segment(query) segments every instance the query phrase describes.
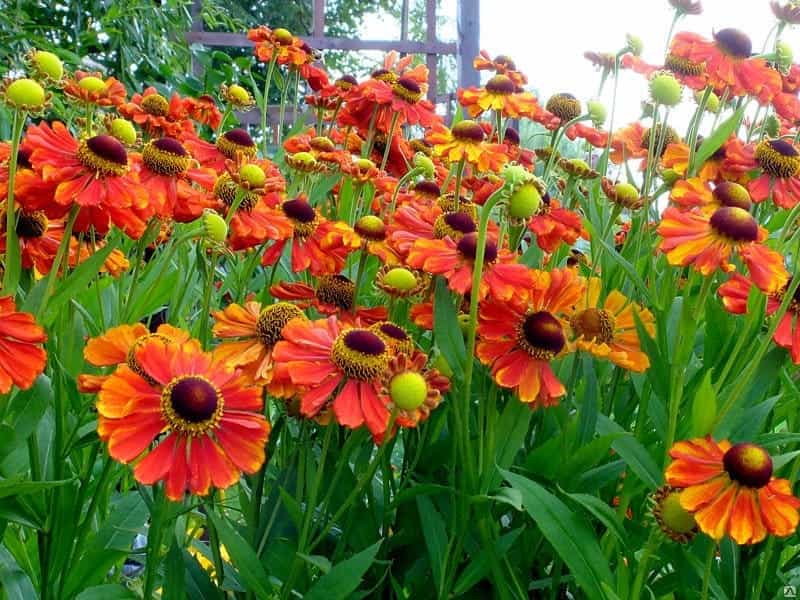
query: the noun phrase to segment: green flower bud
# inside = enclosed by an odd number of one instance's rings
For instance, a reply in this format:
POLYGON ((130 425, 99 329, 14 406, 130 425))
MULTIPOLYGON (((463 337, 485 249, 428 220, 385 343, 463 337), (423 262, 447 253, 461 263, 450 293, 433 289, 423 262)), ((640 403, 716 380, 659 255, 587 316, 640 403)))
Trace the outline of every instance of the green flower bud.
POLYGON ((399 267, 395 267, 387 272, 384 277, 383 280, 385 284, 400 291, 406 292, 417 286, 417 279, 411 271, 405 268, 399 267))
POLYGON ((204 237, 210 241, 218 243, 224 243, 227 237, 228 227, 224 219, 219 214, 212 210, 206 209, 201 217, 204 233, 204 237))
POLYGON ((106 85, 104 81, 98 77, 94 76, 86 76, 78 81, 78 86, 82 89, 91 93, 98 93, 106 89, 106 85))
POLYGON ((765 131, 767 135, 771 138, 778 138, 780 131, 780 121, 775 115, 771 114, 766 117, 765 122, 765 131))
POLYGON ((587 103, 587 111, 594 125, 598 127, 605 123, 607 116, 607 109, 599 100, 589 100, 587 103))
POLYGON ((417 168, 423 169, 423 174, 426 179, 432 179, 435 173, 435 166, 432 160, 428 156, 421 152, 417 152, 413 158, 413 166, 417 168))
POLYGON ((507 163, 504 167, 501 174, 503 178, 509 185, 516 186, 532 180, 533 176, 526 168, 516 163, 507 163))
POLYGON ((59 81, 63 78, 64 70, 63 63, 58 56, 51 52, 36 50, 31 54, 31 61, 34 68, 39 74, 53 81, 59 81))
POLYGON ((44 107, 46 100, 46 96, 44 88, 37 82, 31 79, 23 78, 14 81, 8 85, 5 91, 5 97, 7 102, 11 107, 24 110, 39 110, 44 107))
POLYGON ((128 120, 121 118, 115 118, 111 123, 109 133, 115 138, 124 144, 129 146, 135 144, 137 137, 137 132, 133 124, 128 120))
POLYGON ((683 89, 679 81, 671 73, 665 72, 658 72, 651 78, 649 86, 651 97, 655 103, 669 107, 673 107, 680 103, 683 89))
POLYGON ((541 194, 537 186, 532 182, 528 182, 518 187, 510 196, 508 206, 508 213, 510 217, 517 219, 527 219, 537 212, 541 204, 542 199, 541 194))
POLYGON ((244 181, 252 187, 257 188, 263 186, 266 180, 266 174, 258 165, 252 164, 245 164, 240 168, 239 175, 240 180, 244 181))
MULTIPOLYGON (((720 103, 719 97, 715 93, 711 92, 708 97, 706 101, 705 110, 711 113, 716 113, 719 111, 720 103)), ((701 103, 705 92, 699 91, 694 93, 694 98, 698 105, 701 103)))
POLYGON ((416 372, 409 371, 397 375, 392 378, 389 384, 389 388, 390 396, 394 404, 401 410, 415 410, 424 403, 428 392, 427 383, 422 375, 416 372))
POLYGON ((790 45, 782 39, 776 45, 775 58, 775 62, 779 70, 787 72, 793 63, 793 51, 790 45))
POLYGON ((632 54, 636 56, 640 56, 643 50, 643 41, 639 37, 632 34, 626 34, 626 47, 632 54))

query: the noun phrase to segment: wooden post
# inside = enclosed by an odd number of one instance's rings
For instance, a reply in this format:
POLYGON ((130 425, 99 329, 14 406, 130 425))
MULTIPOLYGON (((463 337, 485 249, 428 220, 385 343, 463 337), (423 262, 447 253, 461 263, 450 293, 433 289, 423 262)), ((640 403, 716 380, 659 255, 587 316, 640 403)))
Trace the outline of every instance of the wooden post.
MULTIPOLYGON (((438 69, 438 55, 433 53, 426 54, 426 63, 429 71, 428 82, 428 99, 435 104, 437 95, 438 69)), ((430 43, 435 42, 437 37, 436 0, 426 0, 426 41, 430 43)))
POLYGON ((325 0, 314 0, 312 35, 315 37, 324 37, 325 11, 325 0))
MULTIPOLYGON (((203 32, 203 21, 201 15, 201 0, 193 0, 191 8, 191 31, 196 32, 203 32)), ((202 67, 195 57, 193 52, 191 53, 190 62, 191 71, 194 77, 200 79, 203 75, 202 67)))
POLYGON ((409 27, 409 0, 402 0, 401 11, 401 35, 400 39, 404 41, 408 39, 409 27))
POLYGON ((457 13, 458 47, 457 55, 458 67, 458 83, 460 87, 478 86, 480 82, 480 77, 477 71, 472 67, 473 59, 479 54, 480 24, 480 0, 459 0, 457 13))

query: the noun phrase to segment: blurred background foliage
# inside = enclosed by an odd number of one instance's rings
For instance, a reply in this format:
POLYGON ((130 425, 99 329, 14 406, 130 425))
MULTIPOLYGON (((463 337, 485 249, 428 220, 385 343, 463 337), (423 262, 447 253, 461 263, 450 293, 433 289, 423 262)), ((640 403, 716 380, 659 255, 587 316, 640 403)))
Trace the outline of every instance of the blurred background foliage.
MULTIPOLYGON (((0 0, 0 76, 24 68, 23 57, 30 48, 50 49, 60 55, 70 68, 101 72, 119 78, 133 94, 149 84, 190 94, 215 93, 220 84, 240 80, 247 82, 253 62, 251 48, 213 49, 187 43, 183 35, 192 26, 192 0, 61 0, 57 2, 36 0, 0 0), (192 59, 201 67, 192 69, 192 59)), ((313 18, 313 0, 202 0, 200 15, 205 30, 239 32, 261 24, 286 28, 299 35, 310 35, 313 18)), ((327 0, 325 35, 333 37, 358 38, 366 17, 378 14, 387 22, 398 22, 392 37, 399 38, 402 0, 327 0)), ((361 76, 370 71, 380 58, 380 53, 325 52, 325 64, 334 75, 346 72, 361 76)), ((420 40, 425 38, 424 0, 412 0, 410 10, 409 39, 420 40)), ((454 61, 443 61, 441 90, 451 82, 445 73, 454 71, 454 61)), ((251 70, 256 85, 262 86, 265 70, 262 65, 251 70)), ((279 89, 273 89, 277 101, 279 89)))

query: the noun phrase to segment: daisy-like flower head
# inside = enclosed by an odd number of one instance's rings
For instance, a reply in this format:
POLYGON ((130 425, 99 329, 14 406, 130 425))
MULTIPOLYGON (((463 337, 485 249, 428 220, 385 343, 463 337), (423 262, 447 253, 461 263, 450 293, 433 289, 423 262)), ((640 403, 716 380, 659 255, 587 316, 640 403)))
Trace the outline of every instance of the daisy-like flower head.
POLYGON ((479 123, 471 120, 462 120, 453 126, 452 130, 440 124, 435 124, 425 139, 434 145, 434 155, 450 163, 458 162, 463 159, 481 172, 490 171, 498 171, 508 160, 504 146, 497 144, 487 144, 485 141, 486 133, 479 123))
POLYGON ((800 4, 795 0, 791 0, 782 4, 776 0, 771 0, 770 6, 775 17, 786 24, 795 25, 800 24, 800 4))
POLYGON ((67 77, 64 82, 63 90, 66 95, 76 100, 86 103, 104 107, 119 106, 126 101, 127 93, 123 84, 114 77, 103 78, 99 72, 87 72, 78 70, 72 77, 67 77))
POLYGON ((406 298, 420 295, 426 290, 430 283, 430 278, 427 274, 400 266, 385 265, 376 273, 375 280, 375 286, 391 297, 398 298, 406 298))
POLYGON ((181 139, 194 133, 194 129, 186 103, 178 94, 174 93, 169 100, 158 92, 154 87, 149 87, 141 94, 134 94, 129 102, 119 105, 118 109, 121 115, 133 121, 150 135, 156 137, 167 136, 181 139))
POLYGON ((784 265, 783 256, 762 244, 768 234, 745 209, 733 206, 723 206, 710 215, 693 211, 683 212, 673 207, 667 208, 657 229, 658 234, 663 238, 658 248, 665 252, 670 265, 690 266, 707 277, 718 269, 729 272, 736 268, 728 262, 735 251, 747 266, 753 280, 764 292, 774 292, 784 287, 789 277, 784 265))
POLYGON ((643 204, 643 200, 640 196, 637 188, 631 184, 625 182, 615 183, 604 177, 601 181, 601 188, 608 199, 613 203, 625 208, 633 210, 641 208, 643 204))
POLYGON ((481 50, 478 55, 473 61, 473 67, 477 70, 487 70, 506 75, 511 78, 518 87, 524 86, 528 81, 527 77, 516 69, 516 65, 513 59, 506 55, 498 55, 493 59, 486 50, 481 50))
MULTIPOLYGON (((29 211, 24 209, 17 212, 16 221, 16 231, 21 255, 22 267, 28 269, 35 268, 38 273, 47 274, 52 269, 53 263, 64 234, 65 226, 63 219, 48 219, 43 211, 29 211)), ((77 240, 71 239, 66 260, 72 268, 78 263, 77 240)), ((2 232, 0 236, 0 252, 5 252, 7 239, 5 231, 5 208, 0 211, 0 217, 3 221, 0 225, 2 232)))
POLYGON ((761 202, 771 197, 774 203, 781 208, 792 209, 800 200, 800 153, 790 141, 781 138, 763 140, 757 144, 744 144, 737 139, 726 146, 726 160, 722 167, 732 163, 739 170, 749 170, 761 167, 761 174, 747 184, 748 188, 754 202, 761 202))
POLYGON ((212 313, 216 323, 212 329, 214 336, 224 341, 215 350, 215 355, 221 357, 230 365, 242 369, 243 373, 255 384, 266 384, 271 395, 278 397, 289 397, 294 392, 293 388, 279 381, 273 381, 273 366, 272 351, 275 345, 281 338, 281 333, 286 323, 295 318, 305 319, 305 315, 297 305, 286 302, 279 302, 262 307, 259 302, 249 301, 243 305, 231 304, 223 310, 212 313))
POLYGON ((13 385, 21 389, 29 389, 36 379, 44 370, 47 360, 46 352, 42 346, 47 340, 47 336, 43 328, 38 324, 30 313, 17 311, 13 296, 0 297, 0 393, 7 394, 13 385))
POLYGON ((260 388, 248 386, 246 379, 220 359, 201 350, 198 344, 177 344, 158 338, 146 340, 134 352, 141 375, 123 364, 103 384, 98 397, 98 436, 108 444, 109 455, 123 463, 136 462, 133 475, 141 484, 150 485, 163 480, 167 497, 174 501, 181 501, 186 491, 198 495, 207 495, 212 488, 224 489, 236 483, 242 473, 254 474, 265 461, 264 449, 271 427, 263 417, 260 388))
POLYGON ((764 539, 768 533, 781 537, 791 535, 797 529, 800 501, 792 493, 789 480, 773 478, 773 461, 766 449, 751 443, 732 444, 726 440, 717 442, 709 436, 675 443, 669 452, 672 462, 666 469, 665 478, 669 485, 681 489, 680 505, 693 515, 701 531, 718 541, 728 534, 737 544, 754 544, 764 539))
POLYGON ((694 516, 680 505, 681 491, 668 485, 664 485, 657 489, 651 497, 652 513, 662 533, 673 541, 685 544, 692 540, 696 534, 698 529, 694 516))
POLYGON ((295 36, 289 31, 283 28, 271 29, 265 26, 261 26, 248 30, 247 38, 254 43, 254 54, 259 61, 269 63, 274 59, 278 64, 299 66, 307 62, 307 52, 304 48, 304 42, 295 36))
POLYGON ((588 238, 588 234, 583 228, 581 216, 577 213, 562 207, 559 200, 551 198, 549 194, 544 194, 537 213, 528 221, 528 227, 536 236, 536 243, 542 250, 551 253, 562 243, 570 246, 576 242, 579 237, 588 238))
POLYGON ((420 423, 425 421, 442 400, 442 395, 448 391, 450 386, 449 379, 435 369, 426 368, 427 356, 419 351, 397 354, 391 358, 380 381, 379 392, 380 398, 390 411, 396 411, 396 424, 401 427, 415 427, 420 423))
POLYGON ((301 414, 313 419, 331 407, 338 424, 354 429, 366 425, 375 438, 382 438, 388 425, 389 411, 378 395, 378 380, 388 366, 390 355, 386 344, 379 335, 367 329, 347 326, 332 316, 325 320, 312 321, 292 320, 283 328, 283 339, 276 344, 272 355, 279 373, 300 389, 301 414))
POLYGON ((47 122, 28 127, 25 143, 26 149, 31 152, 30 161, 35 171, 40 174, 44 181, 56 185, 53 201, 43 206, 29 207, 35 210, 44 210, 48 217, 57 218, 64 216, 74 204, 81 208, 73 231, 83 232, 92 227, 101 234, 105 234, 112 222, 130 236, 137 238, 144 232, 148 201, 146 192, 130 169, 127 151, 119 141, 109 135, 99 135, 78 141, 73 137, 62 123, 54 122, 51 127, 47 122))
POLYGON ((693 208, 697 208, 712 215, 721 206, 737 207, 750 212, 752 204, 749 192, 744 186, 732 181, 721 181, 712 188, 708 181, 698 177, 684 180, 679 180, 674 184, 670 194, 670 200, 685 210, 693 208))
POLYGON ((481 302, 479 311, 477 355, 481 362, 491 367, 491 373, 495 382, 502 387, 514 389, 521 401, 530 404, 532 408, 552 406, 567 392, 553 372, 549 362, 569 349, 564 319, 568 317, 584 292, 584 283, 569 267, 548 272, 533 271, 530 298, 515 296, 507 299, 499 299, 493 295, 481 302))
POLYGON ((226 170, 226 164, 228 160, 237 160, 239 156, 249 159, 255 158, 257 151, 257 146, 247 131, 243 129, 238 128, 227 131, 218 137, 214 145, 196 136, 187 136, 183 142, 191 154, 202 166, 211 168, 219 174, 226 170))
POLYGON ((580 116, 582 111, 582 107, 580 101, 573 95, 569 93, 557 93, 549 98, 545 107, 547 111, 560 118, 562 125, 580 116))
POLYGON ((460 104, 465 107, 472 118, 477 117, 489 110, 498 111, 505 117, 518 118, 523 115, 535 112, 538 106, 536 98, 531 92, 520 92, 516 83, 507 74, 498 74, 493 77, 481 88, 459 89, 458 98, 460 104))
POLYGON ((318 276, 338 273, 343 267, 349 254, 361 245, 361 238, 344 222, 326 220, 310 203, 303 194, 296 198, 284 201, 278 210, 291 227, 290 233, 267 249, 262 258, 262 265, 272 265, 279 259, 286 244, 291 238, 291 263, 293 272, 309 270, 313 275, 318 276))
POLYGON ((592 278, 588 281, 586 293, 575 306, 569 322, 576 337, 575 343, 578 349, 588 352, 600 358, 604 358, 623 368, 640 373, 649 367, 649 359, 641 349, 634 314, 638 315, 645 329, 651 337, 655 335, 655 319, 651 312, 634 304, 617 290, 613 290, 601 304, 600 299, 602 284, 600 278, 592 278))

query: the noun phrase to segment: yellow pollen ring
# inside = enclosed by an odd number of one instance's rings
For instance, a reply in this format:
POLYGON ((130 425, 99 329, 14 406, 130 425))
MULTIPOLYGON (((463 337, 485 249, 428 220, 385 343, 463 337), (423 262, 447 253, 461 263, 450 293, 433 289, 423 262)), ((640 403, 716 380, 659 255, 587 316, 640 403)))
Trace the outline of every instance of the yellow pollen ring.
POLYGON ((97 174, 104 176, 122 176, 128 172, 128 164, 124 165, 104 158, 92 151, 89 147, 86 140, 81 140, 77 153, 79 161, 85 166, 97 172, 97 174))

